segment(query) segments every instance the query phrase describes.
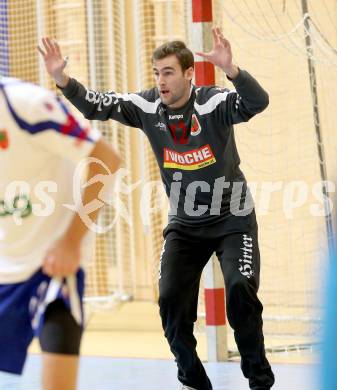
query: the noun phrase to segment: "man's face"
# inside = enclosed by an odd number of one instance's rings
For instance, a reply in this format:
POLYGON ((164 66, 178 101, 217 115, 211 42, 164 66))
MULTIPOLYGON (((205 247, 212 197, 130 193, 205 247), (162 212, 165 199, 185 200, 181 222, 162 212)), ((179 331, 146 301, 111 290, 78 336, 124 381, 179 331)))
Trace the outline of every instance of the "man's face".
POLYGON ((172 108, 178 108, 184 105, 188 101, 190 94, 191 82, 194 70, 191 67, 183 72, 178 60, 174 54, 169 56, 155 61, 153 65, 153 69, 156 83, 162 103, 172 108))

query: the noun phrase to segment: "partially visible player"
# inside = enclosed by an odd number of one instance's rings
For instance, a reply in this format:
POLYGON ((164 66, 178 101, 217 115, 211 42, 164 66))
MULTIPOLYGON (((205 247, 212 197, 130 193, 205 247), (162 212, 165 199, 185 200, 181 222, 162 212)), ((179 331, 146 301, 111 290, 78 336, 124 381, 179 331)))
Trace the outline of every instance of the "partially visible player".
POLYGON ((337 255, 330 259, 329 270, 327 277, 327 283, 325 301, 325 315, 322 356, 321 375, 321 390, 335 390, 337 387, 337 378, 336 373, 337 367, 337 363, 335 358, 337 346, 336 328, 337 314, 336 296, 337 292, 337 255))
MULTIPOLYGON (((119 166, 119 156, 101 137, 99 132, 79 124, 55 94, 37 86, 10 78, 1 78, 0 83, 0 304, 0 370, 16 374, 22 373, 28 347, 34 336, 38 336, 43 354, 43 389, 54 390, 72 390, 76 388, 79 354, 83 320, 82 301, 84 286, 84 273, 80 264, 93 256, 93 234, 77 213, 63 205, 73 203, 73 191, 80 191, 80 183, 73 182, 74 174, 78 162, 88 156, 95 158, 101 162, 90 164, 85 179, 89 180, 99 174, 106 174, 106 167, 113 173, 119 166)), ((82 194, 83 205, 97 198, 103 184, 97 182, 86 187, 82 194)), ((94 221, 99 213, 96 209, 88 215, 94 221)))
MULTIPOLYGON (((337 377, 336 373, 337 367, 336 355, 337 345, 336 325, 337 321, 337 303, 336 299, 337 295, 337 248, 336 244, 337 240, 337 224, 336 226, 337 216, 335 209, 332 220, 334 220, 334 236, 329 238, 330 252, 326 271, 323 299, 324 297, 324 316, 322 340, 322 346, 320 372, 320 384, 319 388, 322 390, 333 390, 337 389, 337 377)), ((333 199, 334 206, 336 207, 337 196, 335 195, 333 199)))

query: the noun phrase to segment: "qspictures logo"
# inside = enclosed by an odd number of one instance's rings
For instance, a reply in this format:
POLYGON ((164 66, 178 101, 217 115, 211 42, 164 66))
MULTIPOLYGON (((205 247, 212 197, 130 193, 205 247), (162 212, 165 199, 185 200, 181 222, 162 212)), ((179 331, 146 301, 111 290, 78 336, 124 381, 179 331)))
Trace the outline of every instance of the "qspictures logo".
POLYGON ((0 129, 0 150, 4 150, 8 148, 9 146, 9 140, 7 131, 4 129, 0 129))
POLYGON ((164 147, 164 168, 176 168, 184 170, 195 170, 200 169, 215 163, 216 161, 215 157, 210 146, 211 145, 206 144, 200 148, 181 153, 175 151, 164 147))

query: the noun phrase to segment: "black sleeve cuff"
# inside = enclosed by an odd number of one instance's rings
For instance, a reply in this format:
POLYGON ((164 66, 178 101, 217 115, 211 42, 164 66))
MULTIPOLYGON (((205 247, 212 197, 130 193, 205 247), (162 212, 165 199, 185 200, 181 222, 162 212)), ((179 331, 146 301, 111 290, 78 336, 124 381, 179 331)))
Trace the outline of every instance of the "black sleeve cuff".
POLYGON ((233 79, 226 74, 227 79, 232 82, 237 81, 237 79, 239 79, 242 73, 242 70, 238 67, 239 74, 237 75, 235 79, 233 79))
POLYGON ((249 77, 249 75, 245 70, 239 69, 239 73, 237 77, 235 79, 231 79, 227 77, 233 84, 235 88, 239 88, 244 85, 249 77))
POLYGON ((72 78, 69 78, 69 81, 66 87, 61 87, 56 84, 56 87, 62 92, 65 97, 71 97, 76 94, 77 84, 76 80, 72 78))

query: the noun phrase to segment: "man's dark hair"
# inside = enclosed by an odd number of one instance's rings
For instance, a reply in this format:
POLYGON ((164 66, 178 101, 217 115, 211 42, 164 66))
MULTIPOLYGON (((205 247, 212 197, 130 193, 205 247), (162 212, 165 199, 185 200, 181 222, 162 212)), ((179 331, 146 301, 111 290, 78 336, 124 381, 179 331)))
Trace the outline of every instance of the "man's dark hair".
POLYGON ((165 58, 171 55, 175 55, 178 60, 183 72, 192 66, 194 69, 194 58, 193 54, 190 49, 187 48, 184 42, 180 41, 172 41, 163 44, 154 50, 152 57, 152 62, 165 58))

